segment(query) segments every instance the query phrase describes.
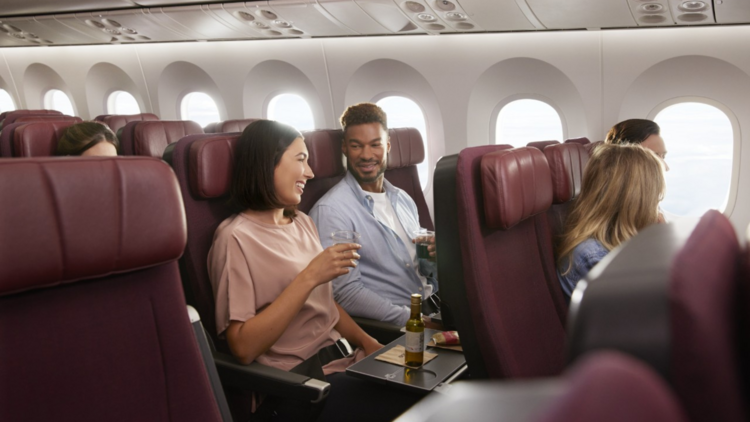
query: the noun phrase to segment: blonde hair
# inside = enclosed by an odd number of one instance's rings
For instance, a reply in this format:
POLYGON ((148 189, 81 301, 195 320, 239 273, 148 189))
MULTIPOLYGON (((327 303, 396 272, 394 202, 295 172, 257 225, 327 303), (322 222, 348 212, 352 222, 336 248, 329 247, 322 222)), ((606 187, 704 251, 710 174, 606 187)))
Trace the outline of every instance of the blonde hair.
POLYGON ((577 245, 589 238, 599 241, 609 251, 632 237, 643 228, 658 221, 659 215, 658 203, 663 199, 665 191, 664 171, 662 161, 651 151, 635 144, 603 144, 594 149, 584 172, 583 182, 580 195, 575 201, 567 221, 558 250, 558 266, 567 260, 567 266, 562 275, 569 273, 572 265, 571 254, 577 245))

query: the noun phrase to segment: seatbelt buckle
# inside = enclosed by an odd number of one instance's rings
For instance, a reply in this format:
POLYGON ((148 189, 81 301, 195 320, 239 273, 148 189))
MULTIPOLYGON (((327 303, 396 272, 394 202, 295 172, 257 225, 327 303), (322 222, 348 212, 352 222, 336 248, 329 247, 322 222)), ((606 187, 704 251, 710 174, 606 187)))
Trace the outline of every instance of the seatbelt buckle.
POLYGON ((345 338, 341 338, 335 342, 336 345, 339 351, 342 355, 344 357, 351 357, 354 353, 352 348, 349 343, 345 338))

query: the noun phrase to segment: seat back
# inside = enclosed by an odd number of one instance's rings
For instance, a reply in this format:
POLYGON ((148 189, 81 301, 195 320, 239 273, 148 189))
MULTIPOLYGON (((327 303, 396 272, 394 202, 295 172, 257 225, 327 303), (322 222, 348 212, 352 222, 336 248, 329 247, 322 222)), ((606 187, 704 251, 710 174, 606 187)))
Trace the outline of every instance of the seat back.
POLYGON ((228 194, 233 166, 233 151, 240 134, 214 134, 190 135, 169 146, 163 159, 172 166, 177 178, 184 202, 187 226, 189 236, 180 265, 185 293, 189 304, 195 306, 202 318, 205 328, 220 350, 229 351, 226 343, 218 339, 215 318, 215 301, 207 267, 207 257, 213 241, 214 234, 220 223, 231 215, 232 211, 227 205, 228 194))
POLYGON ((344 177, 346 170, 342 161, 343 157, 341 147, 343 132, 337 129, 321 129, 323 130, 306 131, 302 133, 309 153, 309 164, 315 176, 307 182, 298 209, 307 213, 324 194, 344 177))
POLYGON ((746 420, 747 409, 742 397, 737 339, 740 250, 734 229, 728 219, 718 211, 710 210, 698 222, 684 219, 674 223, 652 225, 612 252, 580 282, 571 300, 570 325, 570 358, 575 359, 591 349, 608 348, 622 350, 645 361, 659 372, 670 382, 692 421, 699 422, 714 420, 731 421, 746 420))
POLYGON ((136 121, 155 121, 160 120, 157 115, 150 113, 139 113, 141 114, 125 115, 105 115, 99 116, 94 120, 100 121, 105 124, 115 133, 121 128, 125 126, 128 123, 136 121))
POLYGON ((47 110, 43 109, 41 110, 15 110, 4 112, 0 114, 0 127, 6 126, 9 124, 13 123, 18 116, 27 115, 63 115, 63 113, 59 111, 55 110, 47 110), (9 118, 10 116, 10 120, 6 120, 9 118))
POLYGON ((577 143, 582 145, 591 144, 590 140, 586 137, 580 137, 578 138, 573 138, 565 140, 564 143, 577 143))
POLYGON ((17 117, 14 121, 14 123, 42 122, 55 121, 71 121, 77 123, 83 122, 82 118, 74 116, 62 115, 57 115, 51 114, 49 115, 24 115, 17 117))
POLYGON ((422 189, 417 169, 417 165, 425 160, 424 144, 420 132, 414 128, 397 128, 389 130, 391 149, 388 158, 388 167, 385 173, 385 178, 394 185, 404 190, 415 202, 419 213, 420 225, 430 230, 435 229, 433 224, 422 189))
POLYGON ((13 134, 12 153, 13 157, 39 157, 54 156, 57 146, 57 144, 63 133, 67 128, 79 122, 76 121, 51 121, 49 122, 38 122, 26 123, 14 128, 13 134))
POLYGON ((546 146, 551 145, 559 144, 559 142, 555 140, 549 140, 545 141, 539 141, 529 142, 526 146, 536 148, 543 151, 546 146))
POLYGON ((208 124, 204 130, 207 133, 226 133, 241 132, 251 123, 260 119, 251 118, 247 119, 236 119, 208 124))
POLYGON ((121 149, 123 155, 134 155, 147 156, 161 158, 167 146, 178 141, 185 136, 197 134, 202 134, 203 130, 198 123, 191 121, 167 121, 158 120, 154 121, 135 121, 128 123, 122 128, 122 132, 120 137, 121 149))
MULTIPOLYGON (((552 184, 549 168, 542 152, 530 147, 512 149, 508 146, 466 148, 457 157, 455 170, 456 197, 439 196, 436 186, 436 213, 439 223, 438 249, 441 255, 438 261, 438 271, 441 276, 441 288, 458 309, 451 309, 463 341, 468 336, 469 343, 464 346, 472 376, 498 378, 554 375, 562 371, 564 330, 548 287, 548 278, 554 276, 551 240, 548 235, 546 212, 552 203, 552 184), (452 235, 446 220, 457 221, 459 251, 448 249, 447 260, 441 237, 452 235), (459 258, 450 254, 459 252, 463 274, 457 279, 449 263, 459 258), (456 218, 442 213, 441 208, 448 206, 451 202, 456 204, 456 218), (465 292, 452 286, 462 280, 465 292), (455 294, 462 294, 467 303, 461 304, 455 294), (462 315, 470 314, 470 329, 462 315), (445 292, 444 279, 451 285, 445 292), (444 267, 448 269, 448 277, 444 277, 444 267)), ((441 183, 439 190, 448 190, 441 177, 435 180, 441 183)), ((443 174, 451 170, 440 169, 443 174)))
POLYGON ((221 421, 182 297, 176 260, 182 253, 186 239, 184 213, 177 184, 169 167, 158 160, 142 157, 75 157, 64 160, 49 158, 0 160, 0 234, 0 336, 3 340, 0 363, 0 420, 52 420, 61 418, 80 421, 191 420, 221 421))

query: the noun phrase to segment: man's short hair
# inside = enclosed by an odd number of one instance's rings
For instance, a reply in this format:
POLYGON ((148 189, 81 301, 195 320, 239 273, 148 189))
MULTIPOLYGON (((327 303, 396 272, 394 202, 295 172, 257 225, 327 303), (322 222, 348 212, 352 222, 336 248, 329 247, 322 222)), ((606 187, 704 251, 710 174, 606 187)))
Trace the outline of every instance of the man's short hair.
POLYGON ((385 112, 380 107, 373 103, 367 102, 363 102, 348 107, 344 112, 340 118, 340 123, 345 134, 348 127, 362 124, 375 123, 380 123, 383 129, 387 131, 387 117, 385 112))

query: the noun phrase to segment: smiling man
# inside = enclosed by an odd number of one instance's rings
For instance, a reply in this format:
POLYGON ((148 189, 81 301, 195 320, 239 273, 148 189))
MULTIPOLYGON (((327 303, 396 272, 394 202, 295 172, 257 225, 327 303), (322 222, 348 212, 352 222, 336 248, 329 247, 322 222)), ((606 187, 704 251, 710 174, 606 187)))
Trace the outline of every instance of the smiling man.
POLYGON ((373 103, 361 103, 349 107, 340 118, 343 131, 342 151, 347 159, 347 175, 314 205, 309 214, 315 222, 324 248, 332 245, 331 233, 340 230, 352 230, 361 234, 358 266, 348 274, 333 280, 334 295, 337 302, 351 315, 404 325, 409 317, 410 295, 418 292, 426 298, 437 291, 435 264, 427 260, 417 259, 413 233, 419 229, 419 216, 415 202, 407 193, 388 182, 384 177, 390 149, 386 113, 373 103))

